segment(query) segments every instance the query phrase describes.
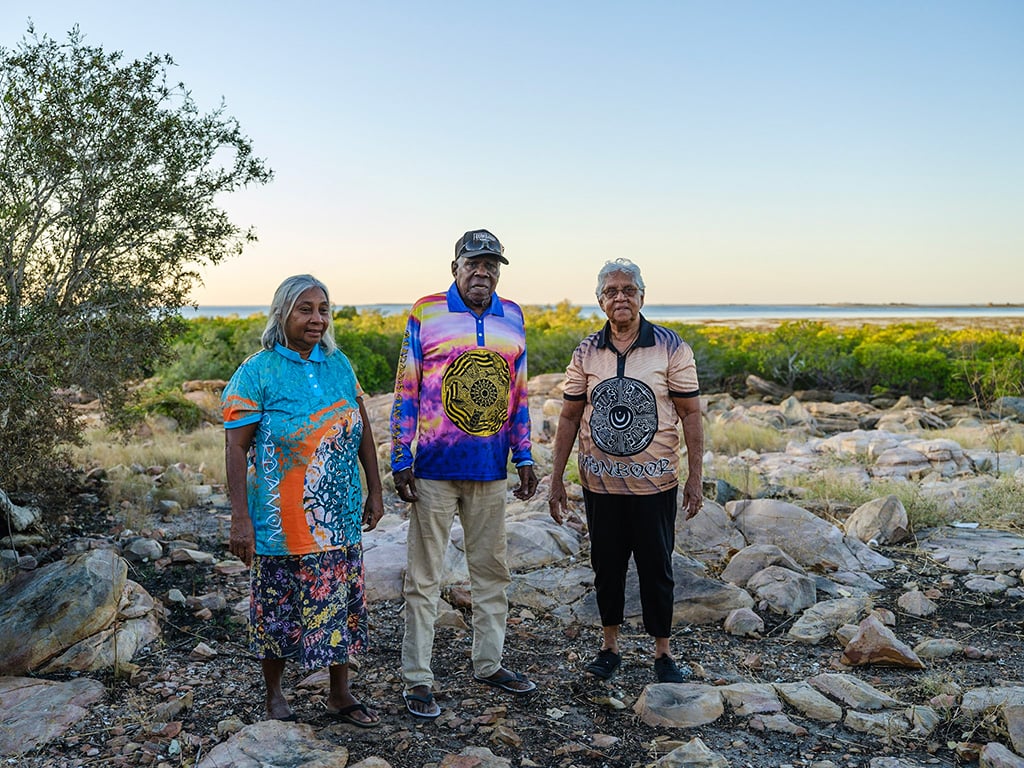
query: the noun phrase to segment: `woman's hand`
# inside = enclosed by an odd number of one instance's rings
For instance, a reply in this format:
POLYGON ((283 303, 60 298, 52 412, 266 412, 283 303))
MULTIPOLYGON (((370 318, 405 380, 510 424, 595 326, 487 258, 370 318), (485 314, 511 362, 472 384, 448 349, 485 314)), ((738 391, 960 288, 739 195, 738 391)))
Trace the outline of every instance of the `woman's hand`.
POLYGON ((232 514, 229 536, 229 551, 237 557, 247 566, 251 566, 255 549, 255 541, 254 528, 251 518, 246 514, 240 515, 232 514))
POLYGON ((568 509, 568 499, 562 478, 553 474, 551 477, 550 488, 548 496, 549 510, 550 515, 557 524, 561 525, 566 518, 568 509))
POLYGON ((384 508, 381 490, 369 492, 364 507, 363 522, 364 526, 362 530, 367 531, 374 530, 384 513, 384 508))

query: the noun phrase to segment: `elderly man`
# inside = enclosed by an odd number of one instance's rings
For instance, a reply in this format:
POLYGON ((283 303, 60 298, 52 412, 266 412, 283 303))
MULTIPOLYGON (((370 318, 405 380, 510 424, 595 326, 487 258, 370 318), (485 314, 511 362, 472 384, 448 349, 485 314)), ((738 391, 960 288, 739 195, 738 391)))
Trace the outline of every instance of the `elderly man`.
POLYGON ((527 368, 523 315, 519 305, 495 295, 502 265, 509 264, 499 240, 487 230, 472 230, 457 240, 451 269, 454 281, 447 291, 417 300, 409 316, 399 362, 391 421, 392 447, 391 462, 396 490, 403 500, 411 503, 405 597, 406 626, 402 652, 403 697, 410 714, 433 719, 442 711, 433 696, 432 649, 444 558, 456 512, 465 534, 465 550, 471 582, 474 678, 517 695, 534 690, 536 684, 502 666, 508 604, 506 592, 510 577, 506 561, 505 504, 509 451, 520 478, 513 495, 524 500, 532 497, 538 487, 531 454, 530 421, 526 388, 527 368))
POLYGON ((624 617, 624 597, 629 558, 632 554, 638 572, 644 629, 654 638, 654 671, 658 682, 682 682, 686 671, 679 668, 670 652, 674 584, 671 559, 673 550, 678 486, 679 442, 678 424, 681 420, 687 452, 688 474, 683 490, 682 507, 688 519, 702 508, 702 430, 697 373, 692 349, 671 330, 649 323, 640 313, 644 300, 644 285, 638 265, 622 258, 607 262, 598 275, 596 295, 608 319, 603 329, 580 342, 568 367, 554 451, 549 503, 551 517, 561 525, 568 502, 562 476, 572 447, 579 433, 579 469, 591 542, 591 561, 595 574, 596 596, 603 627, 603 646, 585 672, 600 679, 609 679, 620 666, 619 629, 624 617))

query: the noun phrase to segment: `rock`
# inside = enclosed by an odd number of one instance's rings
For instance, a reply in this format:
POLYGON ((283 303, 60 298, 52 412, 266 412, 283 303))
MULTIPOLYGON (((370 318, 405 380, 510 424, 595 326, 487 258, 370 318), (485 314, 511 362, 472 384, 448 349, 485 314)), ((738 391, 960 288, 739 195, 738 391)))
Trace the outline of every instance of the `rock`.
POLYGON ((877 478, 892 478, 897 477, 909 479, 920 479, 923 475, 932 470, 932 466, 927 457, 919 451, 902 446, 898 446, 885 451, 877 459, 874 466, 870 468, 871 475, 877 478))
POLYGON ((646 686, 633 708, 644 722, 654 727, 690 728, 714 722, 724 713, 723 699, 719 691, 711 686, 686 683, 658 683, 646 686))
POLYGON ((998 687, 984 687, 967 690, 962 697, 960 705, 962 710, 971 717, 976 717, 991 708, 1013 706, 1024 706, 1024 686, 1002 686, 998 687))
POLYGON ((843 712, 841 707, 827 698, 806 682, 796 682, 775 684, 776 689, 785 702, 797 709, 808 718, 824 722, 839 722, 842 718, 843 712))
POLYGON ((788 632, 789 636, 801 642, 814 644, 833 634, 842 626, 856 621, 867 609, 869 601, 865 598, 856 598, 852 597, 821 601, 807 608, 794 623, 788 632))
POLYGON ((912 590, 901 595, 897 600, 897 605, 906 613, 913 616, 920 617, 930 616, 937 611, 938 606, 918 590, 912 590))
POLYGON ((0 677, 0 710, 3 714, 0 729, 0 756, 15 756, 28 752, 61 736, 72 726, 88 714, 88 707, 103 698, 105 691, 101 683, 85 678, 61 682, 19 677, 0 677))
POLYGON ((163 555, 163 548, 159 541, 145 537, 134 537, 127 542, 123 548, 123 553, 128 560, 135 562, 149 562, 159 560, 163 555))
POLYGON ((843 527, 846 534, 855 537, 864 543, 893 544, 906 540, 909 536, 909 523, 906 509, 897 496, 890 495, 866 503, 857 508, 846 520, 843 527))
POLYGON ((830 673, 824 673, 809 678, 807 682, 823 693, 842 702, 851 708, 875 710, 900 706, 900 702, 870 685, 851 675, 830 673))
POLYGON ((1019 754, 1024 754, 1024 703, 1020 704, 1005 704, 1002 709, 1007 731, 1012 745, 1015 751, 1019 754))
POLYGON ((770 566, 753 575, 745 586, 753 595, 755 599, 766 605, 772 612, 785 615, 797 615, 805 609, 815 604, 816 592, 814 579, 779 566, 770 566))
POLYGON ((318 768, 345 768, 348 762, 348 749, 318 738, 312 726, 307 724, 274 720, 264 720, 245 727, 227 741, 213 747, 196 768, 297 768, 314 765, 318 768))
POLYGON ((923 669, 925 665, 908 646, 896 638, 895 634, 880 621, 873 613, 860 622, 858 633, 849 642, 843 652, 841 661, 846 664, 857 666, 872 664, 881 664, 908 667, 914 669, 923 669))
POLYGON ((1005 747, 997 742, 990 742, 983 747, 979 755, 979 768, 1024 768, 1024 758, 1019 755, 1015 754, 1005 747))
POLYGON ((511 768, 512 763, 509 759, 496 755, 489 749, 485 747, 467 747, 457 754, 449 753, 442 758, 439 764, 439 768, 511 768))
POLYGON ((884 740, 888 743, 910 731, 910 725, 902 713, 896 712, 861 712, 854 710, 848 711, 844 720, 844 725, 852 730, 873 735, 884 740))
POLYGON ((216 559, 212 554, 190 548, 180 547, 170 551, 170 558, 172 563, 180 564, 199 565, 215 565, 216 559))
POLYGON ((655 768, 729 768, 730 764, 729 760, 722 755, 713 751, 705 745, 699 737, 695 737, 683 745, 674 749, 654 763, 655 768))
POLYGON ((761 683, 735 683, 730 685, 720 686, 718 689, 724 699, 737 715, 744 716, 755 714, 781 712, 782 704, 778 697, 775 689, 771 684, 761 683))
POLYGON ((41 510, 35 507, 24 507, 14 504, 3 490, 0 490, 0 520, 4 521, 3 529, 6 535, 8 524, 16 532, 23 532, 40 521, 42 514, 41 510))
POLYGON ((112 550, 99 549, 48 565, 7 584, 0 591, 0 624, 4 629, 0 639, 0 674, 21 674, 35 669, 82 640, 107 629, 114 620, 126 582, 127 564, 112 550))
POLYGON ((732 501, 725 507, 749 544, 772 544, 781 548, 804 568, 818 568, 828 570, 872 571, 885 570, 893 567, 892 561, 874 552, 856 539, 844 536, 837 527, 792 504, 770 499, 732 501))
POLYGON ((940 659, 947 658, 962 653, 964 649, 963 644, 954 639, 943 639, 926 639, 917 644, 914 648, 914 653, 923 659, 940 659))
POLYGON ((1014 414, 1019 420, 1024 421, 1024 397, 1010 396, 1001 396, 994 401, 993 405, 993 409, 997 414, 1008 413, 1014 414))
POLYGON ((748 722, 751 729, 756 730, 786 733, 801 738, 809 735, 807 729, 792 722, 785 714, 779 713, 773 714, 761 714, 751 717, 748 722))
POLYGON ((767 396, 777 401, 781 401, 790 395, 791 390, 781 385, 764 379, 758 376, 752 374, 747 376, 746 380, 746 384, 749 390, 754 393, 767 396))
MULTIPOLYGON (((705 499, 701 511, 687 521, 685 514, 676 514, 676 541, 675 548, 678 553, 692 557, 706 563, 714 563, 725 562, 731 553, 744 547, 745 543, 743 536, 734 526, 723 506, 709 499, 705 499)), ((682 503, 681 493, 678 500, 682 503)))
POLYGON ((736 636, 759 637, 764 632, 765 624, 762 618, 749 608, 740 608, 729 613, 724 622, 723 627, 729 634, 736 636))
POLYGON ((749 580, 754 574, 769 566, 777 565, 803 575, 806 571, 783 550, 774 544, 749 545, 741 549, 730 558, 728 564, 721 574, 722 580, 740 587, 746 587, 749 580))

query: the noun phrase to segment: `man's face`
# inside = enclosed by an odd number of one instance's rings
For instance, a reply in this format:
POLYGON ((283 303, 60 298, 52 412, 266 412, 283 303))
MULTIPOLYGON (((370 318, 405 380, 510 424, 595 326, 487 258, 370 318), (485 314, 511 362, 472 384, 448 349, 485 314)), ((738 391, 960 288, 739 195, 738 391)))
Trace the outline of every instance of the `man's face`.
POLYGON ((500 276, 500 263, 495 257, 486 255, 469 258, 461 257, 452 263, 452 271, 460 295, 467 305, 474 310, 480 310, 489 306, 500 276))

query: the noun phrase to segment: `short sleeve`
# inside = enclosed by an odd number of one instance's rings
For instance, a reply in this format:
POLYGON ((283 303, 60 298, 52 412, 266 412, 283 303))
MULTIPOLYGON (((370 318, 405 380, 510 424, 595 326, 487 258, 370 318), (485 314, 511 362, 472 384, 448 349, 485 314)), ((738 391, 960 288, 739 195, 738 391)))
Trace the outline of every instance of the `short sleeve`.
POLYGON ((263 401, 258 375, 251 357, 238 368, 228 383, 222 395, 222 411, 225 429, 236 428, 259 422, 263 412, 263 401))
POLYGON ((668 388, 671 396, 680 397, 691 397, 699 394, 699 384, 694 354, 691 347, 685 342, 680 342, 679 346, 674 351, 669 361, 668 376, 668 388))

